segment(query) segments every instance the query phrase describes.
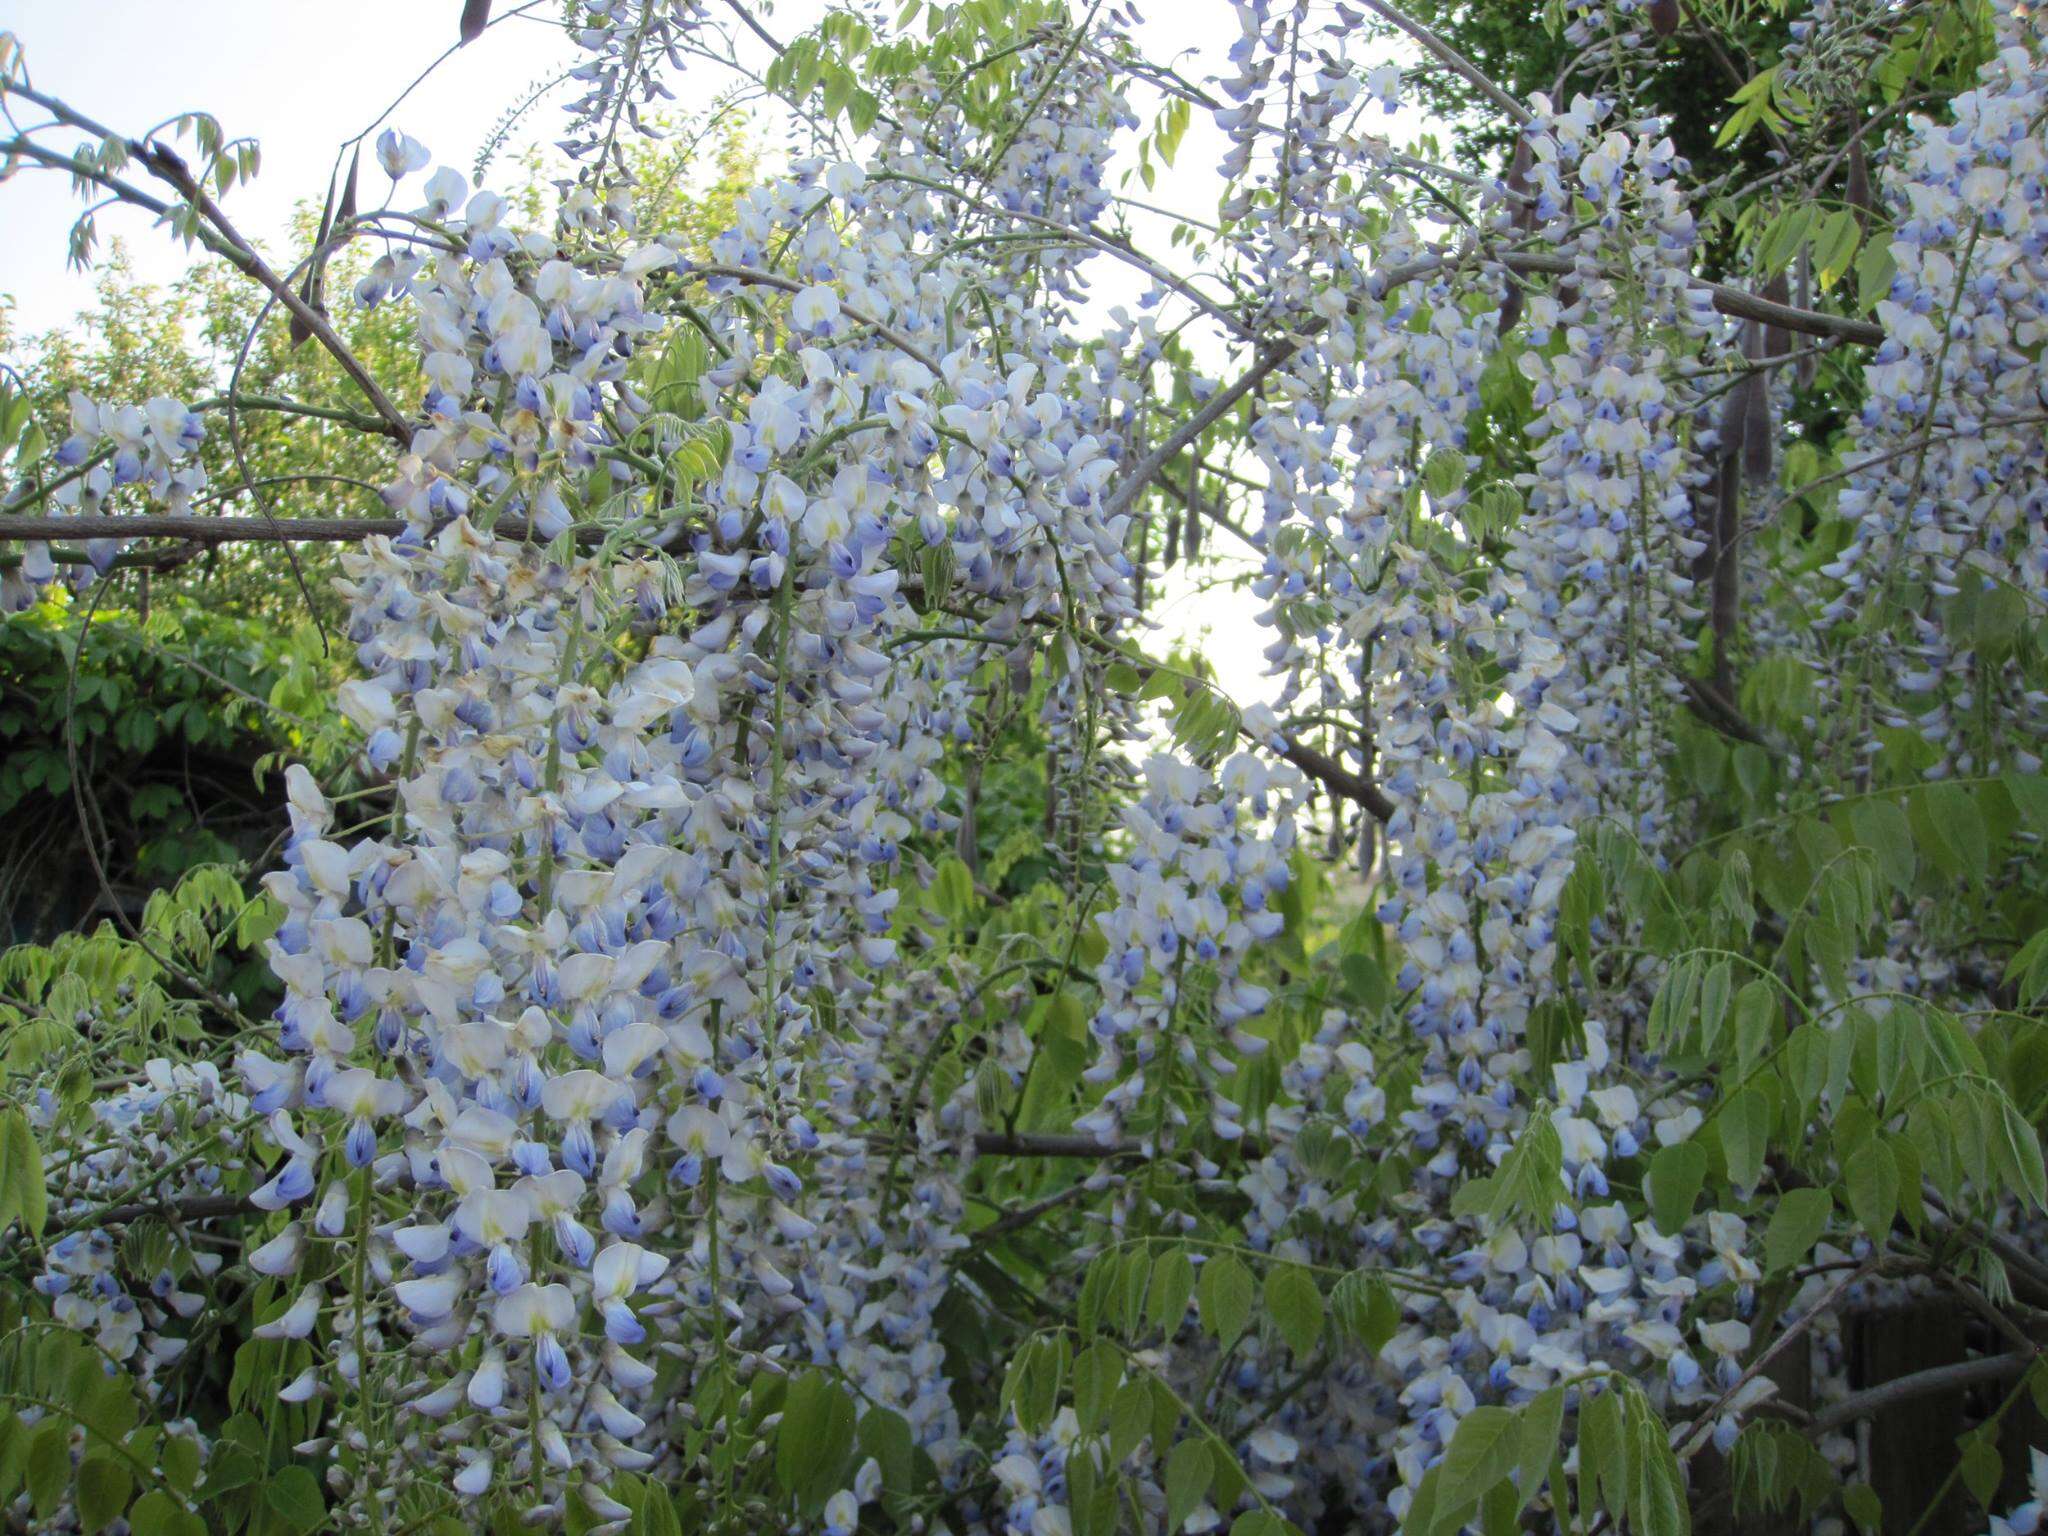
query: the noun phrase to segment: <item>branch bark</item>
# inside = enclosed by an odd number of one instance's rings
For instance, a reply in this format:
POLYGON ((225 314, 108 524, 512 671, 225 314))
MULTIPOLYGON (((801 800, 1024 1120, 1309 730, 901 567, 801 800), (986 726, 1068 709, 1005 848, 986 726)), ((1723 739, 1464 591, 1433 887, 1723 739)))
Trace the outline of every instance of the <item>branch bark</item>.
POLYGON ((1814 1413, 1809 1430, 1817 1435, 1872 1416, 1901 1403, 1970 1386, 2013 1379, 2027 1369, 2037 1356, 2017 1352, 1931 1368, 1893 1379, 1863 1391, 1852 1394, 1814 1413))
MULTIPOLYGON (((35 540, 170 538, 209 545, 239 542, 354 542, 377 536, 398 537, 411 526, 400 518, 271 519, 252 517, 205 517, 181 515, 121 515, 97 514, 74 517, 0 516, 0 541, 35 540)), ((502 516, 492 531, 516 541, 533 535, 528 519, 502 516)), ((604 530, 588 525, 576 529, 579 537, 595 543, 604 530)))
POLYGON ((405 445, 412 439, 412 426, 375 379, 333 329, 326 316, 309 305, 255 252, 192 174, 182 158, 166 146, 154 141, 146 145, 130 140, 129 150, 153 175, 177 191, 242 257, 244 270, 271 293, 329 353, 369 401, 385 435, 405 445))

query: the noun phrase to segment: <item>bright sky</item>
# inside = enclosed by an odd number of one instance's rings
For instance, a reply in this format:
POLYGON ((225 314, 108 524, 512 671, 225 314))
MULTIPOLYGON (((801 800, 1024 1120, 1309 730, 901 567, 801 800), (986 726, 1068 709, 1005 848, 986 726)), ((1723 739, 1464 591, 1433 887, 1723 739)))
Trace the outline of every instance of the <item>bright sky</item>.
MULTIPOLYGON (((5 0, 0 22, 20 40, 33 84, 119 131, 135 133, 188 109, 210 110, 230 137, 254 135, 263 149, 259 178, 230 194, 226 209, 245 234, 260 240, 280 238, 295 204, 322 201, 338 144, 361 131, 454 43, 460 0, 353 0, 342 6, 293 0, 5 0)), ((560 14, 551 0, 528 16, 510 16, 449 58, 391 115, 391 122, 427 145, 439 162, 467 169, 503 114, 580 57, 548 17, 560 14)), ((0 186, 0 287, 24 332, 72 325, 91 299, 91 275, 65 270, 65 238, 81 207, 64 176, 35 171, 0 186)), ((1227 693, 1243 705, 1272 695, 1258 654, 1272 635, 1251 622, 1257 603, 1240 593, 1191 591, 1183 568, 1171 575, 1155 612, 1166 639, 1210 637, 1204 647, 1227 693)), ((1238 28, 1227 0, 1154 0, 1136 38, 1149 56, 1199 80, 1218 67, 1238 28)), ((1197 111, 1177 159, 1148 194, 1132 177, 1130 193, 1197 216, 1213 215, 1221 134, 1197 111)), ((122 233, 143 275, 168 281, 188 265, 189 255, 138 214, 118 209, 100 218, 101 244, 122 233)), ((560 123, 560 91, 528 113, 508 142, 504 164, 530 144, 550 142, 560 123)), ((783 39, 798 34, 822 12, 820 0, 785 0, 756 10, 783 39)), ((1142 286, 1136 274, 1106 259, 1094 265, 1102 307, 1131 301, 1142 286)), ((1140 244, 1165 257, 1167 222, 1137 214, 1133 226, 1140 244)), ((1219 555, 1242 547, 1212 527, 1207 545, 1219 555)), ((763 117, 763 138, 779 142, 779 124, 763 117)), ((682 105, 694 99, 691 89, 671 81, 682 105)), ((499 0, 501 16, 517 1, 499 0)))

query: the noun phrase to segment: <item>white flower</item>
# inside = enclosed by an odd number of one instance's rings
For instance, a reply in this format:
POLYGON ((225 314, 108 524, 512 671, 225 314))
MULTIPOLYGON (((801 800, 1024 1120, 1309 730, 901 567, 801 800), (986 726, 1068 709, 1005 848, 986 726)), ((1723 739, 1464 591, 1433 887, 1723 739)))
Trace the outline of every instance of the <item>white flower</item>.
POLYGON ((376 142, 376 153, 378 161, 393 180, 398 180, 425 167, 431 157, 425 146, 395 129, 385 129, 376 142))
POLYGON ((812 285, 796 293, 791 305, 791 323, 797 330, 812 333, 827 331, 840 314, 840 300, 835 290, 823 285, 812 285))
POLYGON ((575 1303, 568 1286, 557 1283, 543 1285, 527 1283, 497 1300, 492 1314, 497 1330, 508 1336, 522 1338, 565 1331, 574 1323, 575 1303))
POLYGON ((324 1300, 319 1286, 308 1286, 302 1289, 289 1308, 268 1322, 259 1325, 252 1331, 255 1337, 268 1340, 305 1338, 311 1333, 324 1300))

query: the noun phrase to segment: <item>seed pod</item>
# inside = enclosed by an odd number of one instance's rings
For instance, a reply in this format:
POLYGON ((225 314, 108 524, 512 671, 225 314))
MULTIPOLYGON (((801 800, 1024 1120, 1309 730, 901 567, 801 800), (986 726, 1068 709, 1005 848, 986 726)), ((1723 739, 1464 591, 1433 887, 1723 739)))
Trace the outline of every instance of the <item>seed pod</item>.
POLYGON ((1669 37, 1677 30, 1681 21, 1681 12, 1677 0, 1653 0, 1648 7, 1648 18, 1655 33, 1660 37, 1669 37))
POLYGON ((459 25, 459 39, 461 44, 467 44, 476 40, 485 29, 489 21, 492 0, 466 0, 459 25))
MULTIPOLYGON (((1771 476, 1773 459, 1773 420, 1767 376, 1759 371, 1748 375, 1743 399, 1742 436, 1742 467, 1745 478, 1754 483, 1766 482, 1771 476)), ((1770 346, 1768 335, 1773 328, 1751 321, 1745 325, 1743 344, 1744 357, 1753 362, 1762 361, 1770 346)))
MULTIPOLYGON (((336 188, 331 180, 306 275, 298 291, 299 298, 306 307, 317 312, 320 306, 320 282, 324 258, 324 248, 334 224, 336 188)), ((290 314, 288 329, 290 347, 298 348, 312 336, 312 329, 295 310, 290 314)))
POLYGON ((1202 517, 1192 508, 1186 516, 1183 534, 1183 556, 1191 561, 1198 555, 1202 534, 1202 517))
POLYGON ((1505 188, 1514 200, 1511 217, 1513 225, 1517 230, 1525 233, 1533 230, 1535 221, 1534 208, 1526 201, 1529 191, 1529 175, 1533 167, 1533 151, 1527 138, 1518 136, 1514 153, 1504 183, 1505 188))
POLYGON ((1720 452, 1723 456, 1732 457, 1742 453, 1748 411, 1748 395, 1760 384, 1756 374, 1746 374, 1723 398, 1719 423, 1720 452))
POLYGON ((1768 483, 1773 473, 1773 417, 1768 390, 1759 378, 1754 379, 1747 398, 1743 432, 1743 470, 1745 478, 1755 484, 1768 483))
MULTIPOLYGON (((1791 349, 1791 334, 1780 327, 1766 324, 1763 328, 1763 355, 1767 358, 1778 358, 1788 355, 1791 349)), ((1789 290, 1785 276, 1782 272, 1773 276, 1765 286, 1761 295, 1767 301, 1779 304, 1789 304, 1789 290)))
MULTIPOLYGON (((1795 291, 1795 301, 1800 308, 1810 308, 1812 303, 1812 266, 1810 248, 1802 247, 1797 263, 1797 277, 1795 291)), ((1811 387, 1817 375, 1817 354, 1809 347, 1799 355, 1794 368, 1796 384, 1802 389, 1811 387)))
POLYGON ((1162 563, 1162 569, 1170 569, 1179 559, 1181 520, 1180 514, 1176 511, 1168 514, 1162 563))
POLYGON ((349 170, 335 216, 335 227, 344 227, 353 221, 357 212, 357 186, 360 167, 360 144, 352 156, 349 170))
POLYGON ((1500 307, 1496 336, 1504 337, 1511 332, 1520 319, 1524 305, 1523 291, 1519 283, 1511 281, 1507 286, 1507 291, 1500 307))
POLYGON ((1847 158, 1846 199, 1850 206, 1867 215, 1874 211, 1867 164, 1861 140, 1857 139, 1851 144, 1847 158))

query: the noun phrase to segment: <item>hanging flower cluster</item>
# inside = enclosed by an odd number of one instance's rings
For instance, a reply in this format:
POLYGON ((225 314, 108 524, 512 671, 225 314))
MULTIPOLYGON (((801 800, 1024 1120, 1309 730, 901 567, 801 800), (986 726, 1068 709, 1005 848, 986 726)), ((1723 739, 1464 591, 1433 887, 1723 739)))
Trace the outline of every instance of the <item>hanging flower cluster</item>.
POLYGON ((1979 87, 1954 99, 1952 123, 1914 116, 1909 138, 1879 186, 1896 215, 1890 252, 1895 269, 1889 293, 1876 307, 1887 336, 1863 370, 1867 393, 1838 506, 1855 534, 1827 572, 1843 585, 1828 614, 1846 632, 1836 715, 1844 730, 1876 724, 1915 731, 1938 750, 1943 770, 1959 774, 2038 768, 2043 701, 2017 681, 2011 642, 2033 607, 2048 600, 2048 496, 2041 483, 2043 373, 2036 357, 2044 320, 2038 288, 2048 150, 2042 122, 2048 72, 2008 30, 2004 49, 1985 66, 1979 87), (1928 614, 1903 646, 1852 621, 1909 592, 1926 593, 1928 614))
MULTIPOLYGON (((187 1326, 209 1302, 204 1284, 221 1269, 222 1254, 196 1245, 166 1222, 139 1226, 129 1219, 125 1243, 109 1226, 109 1212, 148 1190, 165 1211, 187 1200, 222 1199, 241 1178, 250 1107, 212 1065, 154 1058, 145 1065, 141 1084, 93 1101, 83 1146, 45 1162, 50 1221, 61 1233, 43 1251, 34 1289, 49 1299, 54 1321, 88 1334, 110 1360, 134 1363, 138 1380, 152 1392, 162 1370, 181 1360, 190 1342, 187 1326), (213 1149, 213 1157, 193 1161, 185 1151, 197 1143, 213 1149)), ((59 1105, 45 1088, 30 1123, 43 1132, 55 1125, 59 1105)))
MULTIPOLYGON (((1087 1080, 1111 1085, 1077 1127, 1113 1144, 1149 1089, 1181 1069, 1206 1084, 1212 1130, 1227 1139, 1241 1133, 1240 1111, 1222 1092, 1203 1059, 1204 1023, 1237 1054, 1260 1055, 1268 1043, 1245 1026, 1264 1013, 1270 995, 1241 973, 1250 949, 1280 932, 1283 918, 1277 902, 1291 880, 1292 814, 1303 783, 1297 771, 1240 752, 1223 763, 1213 780, 1194 764, 1161 756, 1145 764, 1145 793, 1123 813, 1130 852, 1108 870, 1115 903, 1097 917, 1107 948, 1097 974, 1103 1002, 1090 1028, 1100 1048, 1087 1080), (1239 822, 1278 818, 1271 831, 1239 822)), ((1176 1139, 1166 1123, 1154 1120, 1161 1140, 1176 1139)))
MULTIPOLYGON (((99 402, 74 389, 70 396, 71 433, 55 452, 50 502, 68 514, 93 515, 107 510, 119 491, 132 486, 143 501, 176 514, 190 511, 195 496, 206 487, 206 474, 194 455, 205 435, 201 417, 173 398, 158 396, 141 406, 99 402)), ((25 544, 21 562, 0 573, 0 611, 17 612, 33 604, 57 573, 48 543, 36 541, 25 544)), ((97 538, 85 540, 85 553, 94 571, 104 575, 124 547, 123 540, 97 538)))
MULTIPOLYGON (((1120 22, 1022 36, 997 107, 944 70, 897 69, 856 152, 823 130, 691 257, 642 221, 620 142, 715 39, 699 0, 583 0, 562 203, 547 228, 448 167, 401 131, 375 144, 397 200, 354 297, 412 325, 421 377, 381 494, 395 522, 340 557, 352 672, 336 704, 361 737, 367 821, 295 766, 267 960, 282 997, 266 1035, 239 1041, 238 1082, 169 1062, 93 1108, 109 1144, 62 1157, 39 1285, 53 1316, 153 1380, 176 1362, 218 1255, 179 1238, 141 1244, 121 1198, 247 1197, 260 1338, 308 1360, 281 1396, 322 1409, 326 1488, 387 1530, 421 1477, 544 1523, 626 1528, 630 1473, 689 1490, 750 1396, 817 1373, 873 1428, 900 1420, 932 1482, 922 1530, 1065 1536, 1102 1443, 1078 1401, 1032 1421, 999 1366, 959 1344, 966 1310, 1060 1335, 1085 1283, 1068 1261, 1186 1241, 1189 1275, 1229 1260, 1374 1281, 1392 1300, 1375 1348, 1318 1362, 1275 1328, 1216 1329, 1211 1296, 1147 1317, 1161 1344, 1115 1361, 1195 1417, 1233 1394, 1272 1413, 1177 1445, 1229 1448, 1244 1488, 1185 1502, 1152 1418, 1109 1469, 1145 1516, 1208 1532, 1251 1510, 1383 1530, 1406 1519, 1474 1413, 1631 1394, 1725 1453, 1770 1387, 1753 1379, 1768 1242, 1746 1186, 1670 1217, 1649 1170, 1729 1165, 1728 1083, 1674 1066, 1649 924, 1574 884, 1610 866, 1670 896, 1686 856, 1672 719, 1732 644, 1698 583, 1758 569, 1722 506, 1741 457, 1792 397, 1754 315, 1696 278, 1701 239, 1667 124, 1591 92, 1531 97, 1498 178, 1417 162, 1379 134, 1409 82, 1331 50, 1309 5, 1247 0, 1212 103, 1228 189, 1199 286, 1107 231, 1137 82, 1120 22), (1198 548, 1205 475, 1237 485, 1275 700, 1240 714, 1198 676, 1139 670, 1160 474, 1185 475, 1165 554, 1198 548), (1047 938, 976 879, 980 767, 1006 730, 1042 750, 1047 938), (983 1259, 988 1243, 1085 1194, 1091 1203, 1027 1285, 983 1259), (1365 899, 1338 931, 1310 913, 1313 839, 1356 859, 1365 899), (1084 1159, 1071 1190, 989 1172, 1018 1149, 1084 1159), (1089 313, 1091 262, 1142 275, 1137 312, 1089 313), (941 882, 981 913, 980 949, 924 920, 941 882), (1189 364, 1194 324, 1241 357, 1227 388, 1189 364), (225 1125, 213 1160, 173 1161, 175 1139, 225 1125), (1154 750, 1161 677, 1181 751, 1154 750), (1572 964, 1574 922, 1616 963, 1572 964)), ((1948 777, 2036 767, 2044 704, 1998 616, 2048 596, 2039 364, 2048 75, 2012 26, 1950 122, 1915 121, 1886 183, 1896 264, 1839 509, 1851 527, 1823 642, 1764 614, 1751 635, 1839 647, 1838 746, 1874 724, 1920 732, 1948 777), (1857 624, 1911 598, 1911 626, 1857 624)), ((1924 947, 1920 910, 1868 904, 1875 945, 1811 942, 1783 967, 1816 1000, 1830 1108, 1861 1061, 1855 1030, 1964 984, 1924 947)), ((50 497, 62 512, 99 512, 119 493, 180 516, 204 485, 197 409, 77 400, 50 497)), ((1829 1275, 1872 1254, 1821 1240, 1778 1299, 1810 1334, 1824 1394, 1848 1391, 1829 1275)), ((1574 7, 1566 36, 1605 72, 1665 25, 1659 6, 1574 7)), ((805 1528, 852 1536, 890 1494, 867 1441, 805 1528)), ((41 543, 6 577, 11 605, 47 590, 57 567, 41 543)), ((1817 58, 1843 19, 1823 7, 1799 43, 1817 58)), ((1758 1045, 1794 1055, 1773 992, 1758 1045)))

